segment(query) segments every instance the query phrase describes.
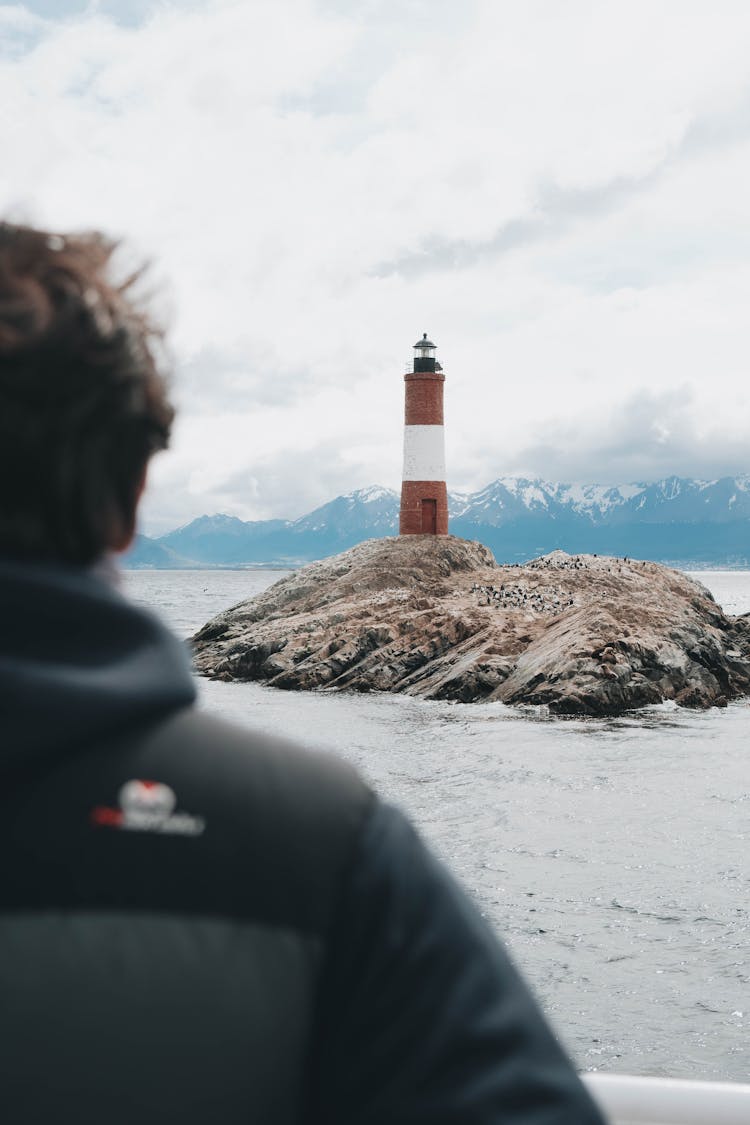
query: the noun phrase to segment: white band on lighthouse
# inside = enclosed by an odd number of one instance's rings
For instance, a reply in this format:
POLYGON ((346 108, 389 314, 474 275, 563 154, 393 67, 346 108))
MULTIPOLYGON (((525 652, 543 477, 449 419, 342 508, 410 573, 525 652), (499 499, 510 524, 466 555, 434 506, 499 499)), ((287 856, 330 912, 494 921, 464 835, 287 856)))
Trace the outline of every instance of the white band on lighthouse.
POLYGON ((403 481, 442 481, 446 480, 444 445, 444 427, 439 425, 407 425, 404 429, 404 458, 403 481))

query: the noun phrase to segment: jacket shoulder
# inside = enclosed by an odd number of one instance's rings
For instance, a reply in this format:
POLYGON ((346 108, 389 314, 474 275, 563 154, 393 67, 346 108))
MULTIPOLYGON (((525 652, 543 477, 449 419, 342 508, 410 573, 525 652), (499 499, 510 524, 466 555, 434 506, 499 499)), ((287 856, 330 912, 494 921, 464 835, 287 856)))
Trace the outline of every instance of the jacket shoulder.
POLYGON ((313 749, 258 728, 237 726, 189 707, 149 729, 136 752, 137 757, 157 768, 172 770, 187 784, 201 783, 206 794, 215 795, 224 805, 229 815, 239 802, 245 815, 249 803, 273 804, 274 818, 299 831, 323 827, 319 822, 346 821, 351 815, 358 823, 371 799, 371 791, 356 770, 333 753, 313 749))
POLYGON ((16 806, 13 824, 23 837, 24 869, 14 881, 16 906, 35 905, 29 897, 71 908, 113 908, 223 916, 324 935, 374 797, 356 771, 330 754, 315 751, 259 730, 239 728, 189 708, 62 760, 5 797, 16 806), (33 807, 27 803, 29 785, 33 791, 33 807))

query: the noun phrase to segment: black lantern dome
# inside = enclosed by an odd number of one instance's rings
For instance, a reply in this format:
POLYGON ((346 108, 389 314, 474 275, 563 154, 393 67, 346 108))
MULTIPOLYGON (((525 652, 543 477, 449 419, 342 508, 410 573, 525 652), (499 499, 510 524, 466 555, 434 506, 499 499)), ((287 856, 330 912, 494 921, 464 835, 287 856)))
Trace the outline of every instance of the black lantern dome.
POLYGON ((414 345, 415 355, 413 368, 414 372, 434 372, 436 368, 435 352, 436 346, 424 333, 422 338, 414 345))

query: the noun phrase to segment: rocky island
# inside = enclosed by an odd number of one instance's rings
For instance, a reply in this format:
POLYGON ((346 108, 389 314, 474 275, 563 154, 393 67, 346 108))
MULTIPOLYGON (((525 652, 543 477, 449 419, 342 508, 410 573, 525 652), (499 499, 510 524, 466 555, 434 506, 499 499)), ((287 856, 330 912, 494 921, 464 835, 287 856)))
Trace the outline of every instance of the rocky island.
POLYGON ((654 563, 555 551, 523 565, 498 565, 486 546, 453 537, 413 535, 367 541, 339 555, 304 567, 253 598, 226 611, 205 625, 192 640, 197 671, 219 680, 261 680, 279 688, 396 692, 434 699, 468 702, 495 700, 511 704, 544 705, 559 714, 610 715, 670 699, 693 709, 720 706, 750 692, 750 615, 727 617, 704 586, 682 573, 654 563))

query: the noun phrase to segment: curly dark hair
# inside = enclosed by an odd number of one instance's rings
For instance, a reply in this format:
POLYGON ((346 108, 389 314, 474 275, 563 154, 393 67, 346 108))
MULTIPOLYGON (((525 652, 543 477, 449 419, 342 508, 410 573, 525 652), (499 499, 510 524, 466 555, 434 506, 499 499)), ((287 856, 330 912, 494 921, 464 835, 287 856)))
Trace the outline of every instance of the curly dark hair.
POLYGON ((62 561, 78 565, 90 564, 110 548, 124 546, 132 535, 138 498, 147 462, 153 453, 167 446, 174 413, 168 399, 166 377, 156 360, 161 333, 130 294, 139 273, 118 284, 110 278, 112 256, 118 244, 99 233, 58 234, 0 222, 0 552, 22 557, 62 561))

